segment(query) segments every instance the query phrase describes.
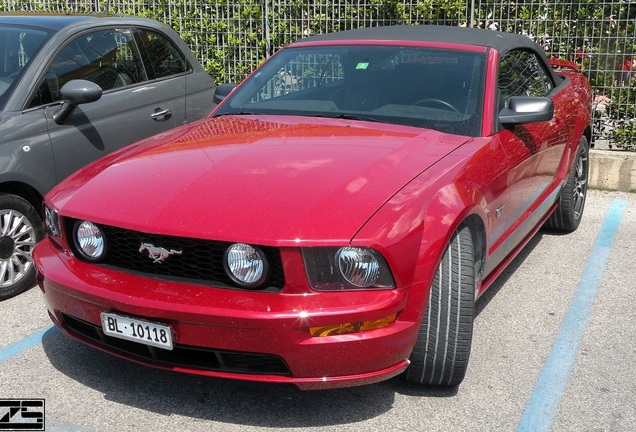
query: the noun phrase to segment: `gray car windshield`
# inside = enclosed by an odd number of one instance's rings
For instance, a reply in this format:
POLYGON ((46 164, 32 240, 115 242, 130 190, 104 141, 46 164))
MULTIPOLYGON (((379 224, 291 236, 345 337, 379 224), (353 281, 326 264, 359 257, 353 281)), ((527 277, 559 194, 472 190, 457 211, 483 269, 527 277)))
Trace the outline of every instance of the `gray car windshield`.
POLYGON ((0 26, 0 109, 2 109, 11 92, 14 85, 26 68, 30 61, 48 38, 49 36, 46 32, 36 29, 28 27, 10 26, 0 26))
POLYGON ((469 136, 479 136, 481 128, 486 57, 484 53, 435 48, 367 45, 359 46, 298 47, 283 49, 246 80, 217 111, 214 115, 249 114, 316 116, 380 122, 428 128, 443 132, 469 136))

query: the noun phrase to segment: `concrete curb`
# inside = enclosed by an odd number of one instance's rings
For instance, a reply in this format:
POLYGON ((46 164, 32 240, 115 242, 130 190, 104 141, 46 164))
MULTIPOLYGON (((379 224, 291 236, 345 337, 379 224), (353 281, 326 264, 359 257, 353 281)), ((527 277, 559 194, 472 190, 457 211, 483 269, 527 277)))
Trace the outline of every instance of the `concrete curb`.
POLYGON ((590 164, 589 187, 595 189, 632 192, 636 192, 636 153, 608 150, 603 150, 591 149, 590 154, 590 164))

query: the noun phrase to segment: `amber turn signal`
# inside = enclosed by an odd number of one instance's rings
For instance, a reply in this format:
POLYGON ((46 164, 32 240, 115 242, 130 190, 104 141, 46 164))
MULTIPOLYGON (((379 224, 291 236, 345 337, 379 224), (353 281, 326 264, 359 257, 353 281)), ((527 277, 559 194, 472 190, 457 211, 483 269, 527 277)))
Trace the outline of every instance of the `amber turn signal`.
POLYGON ((359 322, 355 322, 314 327, 310 327, 309 331, 312 336, 330 336, 347 334, 361 332, 383 328, 395 322, 397 318, 397 313, 383 318, 359 322))

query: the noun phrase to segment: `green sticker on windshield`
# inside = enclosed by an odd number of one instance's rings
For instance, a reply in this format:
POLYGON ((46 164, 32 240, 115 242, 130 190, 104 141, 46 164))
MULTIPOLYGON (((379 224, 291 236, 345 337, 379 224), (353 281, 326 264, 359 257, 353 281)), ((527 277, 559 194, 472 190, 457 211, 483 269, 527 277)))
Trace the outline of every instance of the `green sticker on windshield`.
POLYGON ((361 62, 357 64, 356 69, 358 70, 363 69, 361 70, 366 70, 369 65, 369 63, 367 62, 361 62))

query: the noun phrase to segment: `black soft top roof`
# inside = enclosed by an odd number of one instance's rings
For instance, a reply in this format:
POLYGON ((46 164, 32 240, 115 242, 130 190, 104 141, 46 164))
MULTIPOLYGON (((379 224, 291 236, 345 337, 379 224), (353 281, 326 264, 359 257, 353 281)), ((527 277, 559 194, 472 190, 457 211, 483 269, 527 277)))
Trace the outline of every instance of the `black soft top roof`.
POLYGON ((384 40, 391 41, 419 41, 442 42, 489 47, 493 48, 503 54, 513 48, 524 48, 539 52, 545 57, 544 50, 527 37, 522 35, 481 29, 446 26, 418 25, 403 25, 401 26, 391 26, 367 28, 317 35, 303 39, 298 42, 343 41, 380 41, 384 40))

